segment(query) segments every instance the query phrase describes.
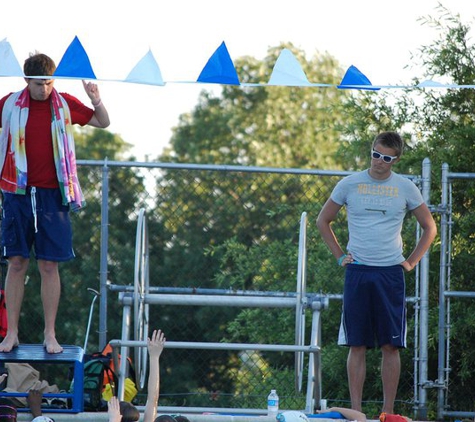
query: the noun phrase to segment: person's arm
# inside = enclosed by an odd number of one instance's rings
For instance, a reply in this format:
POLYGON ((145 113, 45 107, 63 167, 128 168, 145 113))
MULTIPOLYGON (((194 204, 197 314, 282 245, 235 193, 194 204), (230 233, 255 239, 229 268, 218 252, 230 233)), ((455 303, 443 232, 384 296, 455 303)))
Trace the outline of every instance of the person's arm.
POLYGON ((149 367, 148 387, 147 400, 145 408, 143 422, 154 422, 156 415, 159 396, 160 375, 159 372, 159 359, 164 347, 165 342, 166 340, 161 330, 154 330, 151 338, 148 339, 149 367))
POLYGON ((337 412, 344 416, 347 420, 355 420, 359 422, 366 422, 366 416, 364 413, 351 409, 339 407, 332 407, 327 409, 318 411, 316 412, 322 414, 332 412, 337 412))
POLYGON ((97 84, 90 82, 86 82, 83 80, 83 85, 86 92, 89 97, 94 108, 94 113, 90 120, 87 124, 99 128, 105 128, 110 125, 110 121, 108 113, 102 101, 97 84))
POLYGON ((36 389, 30 389, 28 393, 27 399, 27 403, 33 418, 38 418, 36 417, 42 416, 42 409, 41 407, 43 395, 41 391, 36 389))
MULTIPOLYGON (((334 256, 337 260, 343 255, 345 254, 338 241, 331 226, 332 223, 336 217, 342 206, 338 204, 331 199, 328 199, 324 205, 318 216, 316 221, 317 227, 324 241, 327 245, 334 256)), ((342 264, 346 264, 346 262, 342 264)))
POLYGON ((415 216, 423 231, 422 235, 419 240, 416 246, 408 258, 401 264, 405 271, 411 271, 418 263, 429 248, 437 233, 436 225, 430 211, 425 203, 424 203, 412 211, 413 215, 415 216))

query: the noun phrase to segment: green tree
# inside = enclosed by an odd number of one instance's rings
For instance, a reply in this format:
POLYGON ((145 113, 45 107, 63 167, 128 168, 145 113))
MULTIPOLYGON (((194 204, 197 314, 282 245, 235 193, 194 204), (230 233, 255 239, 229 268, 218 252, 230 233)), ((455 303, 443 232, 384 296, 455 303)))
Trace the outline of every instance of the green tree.
MULTIPOLYGON (((272 86, 255 88, 251 87, 224 86, 220 96, 216 97, 206 90, 201 93, 198 104, 192 112, 181 116, 179 124, 175 129, 169 147, 159 159, 166 161, 217 164, 235 164, 278 167, 325 168, 335 165, 335 154, 339 137, 336 125, 345 121, 346 117, 339 106, 348 93, 342 90, 272 86)), ((269 49, 267 57, 262 61, 248 56, 236 59, 235 64, 241 83, 266 83, 272 74, 272 68, 283 48, 289 49, 300 63, 309 80, 332 84, 339 83, 343 72, 335 58, 328 54, 317 53, 308 61, 303 51, 288 43, 269 49)))
MULTIPOLYGON (((171 286, 254 290, 295 291, 299 217, 304 210, 315 215, 321 205, 312 200, 310 192, 320 190, 329 191, 323 182, 311 177, 270 174, 256 176, 250 173, 188 170, 179 172, 167 170, 157 182, 157 218, 164 222, 164 259, 159 278, 171 286)), ((339 167, 335 158, 339 137, 334 125, 343 123, 346 117, 340 106, 349 94, 341 90, 274 86, 255 88, 224 86, 218 98, 206 91, 201 94, 198 104, 192 112, 181 116, 168 148, 159 159, 167 162, 254 166, 309 168, 339 167)), ((218 341, 222 339, 276 343, 294 343, 295 312, 262 311, 242 312, 230 309, 221 314, 202 310, 193 317, 185 310, 180 320, 169 318, 172 329, 183 340, 195 338, 199 341, 218 341), (266 330, 271 320, 282 328, 278 332, 266 330), (257 324, 258 332, 249 339, 252 326, 257 324), (236 323, 226 329, 226 323, 234 318, 236 323)), ((334 84, 339 83, 343 72, 334 58, 327 54, 316 53, 309 61, 303 52, 288 44, 270 49, 263 62, 247 56, 234 62, 242 83, 255 83, 269 80, 273 65, 283 48, 289 48, 298 59, 309 80, 334 84)), ((204 378, 196 379, 193 362, 179 356, 182 374, 191 386, 193 382, 199 386, 229 391, 232 383, 241 392, 250 393, 249 380, 232 380, 233 375, 240 373, 234 353, 213 364, 204 378)), ((268 373, 256 372, 255 376, 267 379, 268 384, 254 378, 253 393, 260 382, 264 394, 279 375, 271 367, 293 367, 293 356, 269 355, 264 356, 268 365, 261 365, 268 373)), ((320 242, 314 242, 321 254, 328 252, 320 242)), ((166 319, 167 310, 162 307, 159 312, 161 320, 166 319)), ((286 383, 292 391, 293 380, 286 379, 286 383)))
MULTIPOLYGON (((336 111, 347 93, 343 91, 320 90, 292 87, 245 88, 225 85, 219 99, 204 91, 193 113, 182 116, 171 140, 171 146, 159 160, 186 163, 227 164, 235 165, 310 168, 323 167, 333 160, 338 138, 333 122, 344 120, 344 114, 336 111)), ((233 234, 248 247, 270 233, 275 239, 288 237, 288 230, 279 231, 291 211, 294 223, 298 221, 293 205, 305 199, 306 188, 296 179, 289 178, 284 185, 280 179, 270 175, 265 182, 265 190, 255 184, 252 176, 239 176, 243 183, 237 184, 235 176, 231 174, 217 192, 214 188, 216 173, 211 172, 189 173, 189 178, 177 177, 167 171, 158 182, 157 192, 161 198, 158 210, 171 236, 165 260, 170 256, 172 279, 190 279, 190 275, 199 275, 199 282, 206 286, 216 269, 216 263, 202 257, 203 249, 221 244, 233 234), (279 197, 280 209, 266 210, 266 203, 278 202, 274 199, 279 197), (213 209, 213 222, 209 212, 199 213, 197 209, 213 209)), ((289 45, 283 45, 278 48, 271 48, 267 58, 262 62, 246 57, 236 60, 236 68, 242 81, 251 83, 269 79, 273 64, 282 48, 289 47, 300 60, 309 80, 337 83, 341 72, 335 59, 328 55, 317 55, 307 63, 304 53, 289 45)))

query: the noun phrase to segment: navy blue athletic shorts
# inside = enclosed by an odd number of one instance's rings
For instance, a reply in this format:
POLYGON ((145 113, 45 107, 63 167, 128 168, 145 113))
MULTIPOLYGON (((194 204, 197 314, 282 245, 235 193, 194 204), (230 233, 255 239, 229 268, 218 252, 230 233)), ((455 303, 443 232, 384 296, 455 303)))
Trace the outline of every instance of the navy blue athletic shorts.
POLYGON ((59 189, 38 188, 28 187, 25 195, 3 192, 2 229, 1 239, 2 255, 6 257, 19 256, 29 258, 33 246, 36 259, 58 262, 66 261, 75 257, 72 246, 72 232, 69 214, 69 206, 62 205, 61 193, 59 189))
POLYGON ((389 344, 399 348, 406 348, 406 312, 404 268, 399 265, 387 267, 380 267, 351 264, 346 266, 342 316, 338 341, 338 345, 353 346, 365 346, 369 348, 379 347, 389 344))

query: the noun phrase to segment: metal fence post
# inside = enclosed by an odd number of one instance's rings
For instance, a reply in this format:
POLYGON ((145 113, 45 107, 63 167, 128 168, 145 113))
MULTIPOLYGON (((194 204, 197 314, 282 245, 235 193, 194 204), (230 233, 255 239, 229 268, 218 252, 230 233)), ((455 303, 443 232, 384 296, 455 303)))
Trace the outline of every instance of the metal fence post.
POLYGON ((102 193, 101 216, 101 237, 100 260, 100 295, 99 318, 99 349, 101 350, 107 345, 107 294, 108 264, 107 260, 108 254, 108 227, 109 223, 108 216, 109 180, 109 166, 108 168, 107 157, 102 168, 102 193))
MULTIPOLYGON (((439 325, 438 329, 439 333, 438 356, 438 385, 442 386, 445 382, 446 375, 445 366, 446 353, 445 349, 446 333, 446 315, 445 300, 447 260, 448 241, 448 237, 447 233, 448 229, 448 177, 449 167, 447 163, 442 164, 441 191, 441 210, 442 208, 441 218, 440 243, 441 241, 440 260, 439 291, 439 325)), ((438 393, 437 408, 438 420, 442 420, 445 406, 445 396, 446 392, 444 388, 439 388, 438 393)))
MULTIPOLYGON (((419 313, 420 311, 419 332, 419 379, 418 383, 419 387, 419 401, 417 409, 417 417, 423 420, 427 420, 427 395, 424 387, 427 381, 428 367, 428 342, 429 286, 429 255, 427 252, 421 260, 419 265, 420 283, 420 302, 419 313)), ((430 206, 431 163, 429 158, 423 159, 422 174, 422 195, 426 204, 430 206)))

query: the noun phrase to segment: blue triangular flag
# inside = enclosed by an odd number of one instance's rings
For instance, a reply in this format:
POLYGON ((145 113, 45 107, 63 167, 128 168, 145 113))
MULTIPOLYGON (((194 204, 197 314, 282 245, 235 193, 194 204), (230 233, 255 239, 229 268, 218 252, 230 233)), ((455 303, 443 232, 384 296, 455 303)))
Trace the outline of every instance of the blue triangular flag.
POLYGON ((240 85, 239 79, 233 63, 225 44, 223 41, 210 58, 197 79, 198 82, 227 84, 232 85, 240 85))
POLYGON ((75 77, 83 79, 97 79, 93 71, 87 54, 77 36, 76 36, 64 54, 53 76, 71 77, 75 77))
POLYGON ((126 82, 141 83, 143 84, 158 85, 162 86, 165 85, 161 74, 160 69, 150 49, 147 54, 142 58, 130 72, 125 80, 126 82))
POLYGON ((372 85, 369 79, 354 66, 353 65, 348 68, 338 88, 343 89, 362 89, 375 90, 379 90, 380 88, 371 87, 372 85), (368 86, 368 88, 364 88, 361 86, 368 86))

